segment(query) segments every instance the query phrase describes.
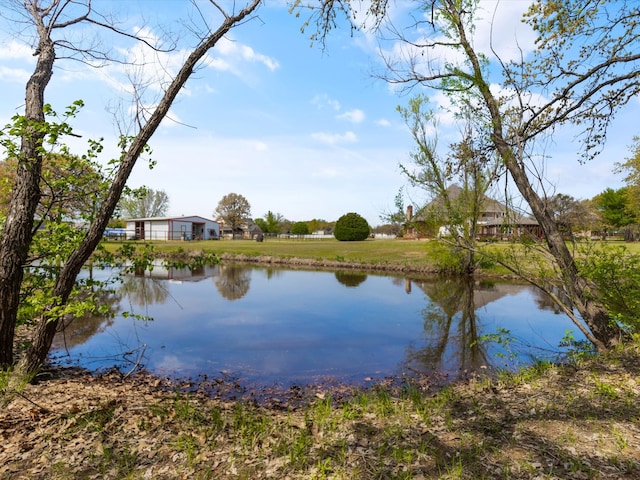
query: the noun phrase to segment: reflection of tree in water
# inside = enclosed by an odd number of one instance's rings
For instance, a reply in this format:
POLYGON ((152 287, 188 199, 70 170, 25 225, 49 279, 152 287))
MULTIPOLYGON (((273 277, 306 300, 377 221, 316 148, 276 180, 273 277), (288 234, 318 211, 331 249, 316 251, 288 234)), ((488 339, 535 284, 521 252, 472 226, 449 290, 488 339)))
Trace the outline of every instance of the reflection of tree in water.
POLYGON ((420 370, 433 371, 449 371, 456 367, 460 370, 474 370, 487 364, 487 356, 483 346, 478 340, 478 333, 475 300, 475 287, 473 279, 467 278, 440 278, 432 281, 422 282, 417 285, 429 296, 430 300, 422 312, 426 337, 426 345, 418 349, 410 347, 406 361, 407 367, 417 363, 420 370))
POLYGON ((126 275, 122 277, 122 282, 119 291, 122 296, 127 298, 132 305, 139 306, 145 306, 158 303, 164 303, 169 296, 169 292, 165 285, 165 281, 147 276, 132 276, 126 275))
MULTIPOLYGON (((537 288, 533 289, 534 299, 536 304, 540 310, 550 311, 555 314, 559 314, 564 313, 555 301, 548 294, 537 288)), ((571 309, 569 299, 559 291, 554 291, 555 295, 559 298, 571 309)))
POLYGON ((347 287, 357 287, 367 279, 367 275, 363 273, 358 272, 346 271, 335 271, 335 276, 339 283, 343 284, 347 287))
POLYGON ((105 330, 113 324, 115 316, 119 310, 119 306, 121 299, 119 291, 104 287, 104 289, 98 286, 94 288, 93 293, 96 297, 96 302, 105 311, 100 315, 86 315, 82 317, 69 318, 59 324, 59 330, 52 343, 52 349, 65 348, 71 348, 75 346, 83 344, 96 334, 105 330))
POLYGON ((283 270, 278 268, 266 268, 262 270, 264 270, 266 274, 266 278, 269 279, 275 278, 282 275, 283 274, 283 270))
POLYGON ((251 274, 252 269, 236 265, 220 265, 218 276, 214 278, 214 283, 220 294, 228 300, 236 300, 244 297, 249 290, 251 274))

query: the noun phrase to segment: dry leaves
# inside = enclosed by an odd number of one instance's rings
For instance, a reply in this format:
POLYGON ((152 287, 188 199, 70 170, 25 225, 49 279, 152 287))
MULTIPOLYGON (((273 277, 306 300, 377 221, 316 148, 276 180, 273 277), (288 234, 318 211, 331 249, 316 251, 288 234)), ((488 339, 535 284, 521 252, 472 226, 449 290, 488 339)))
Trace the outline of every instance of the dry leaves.
POLYGON ((79 370, 55 369, 53 377, 27 388, 0 411, 0 479, 38 478, 279 478, 545 478, 640 479, 640 371, 637 351, 623 356, 595 361, 581 369, 553 368, 539 378, 488 383, 473 380, 442 393, 426 391, 418 398, 397 391, 388 396, 372 390, 369 397, 349 397, 343 392, 338 403, 328 390, 309 392, 310 407, 291 409, 284 402, 271 400, 269 408, 213 399, 200 394, 179 394, 167 389, 161 380, 141 374, 124 379, 115 372, 96 377, 79 370))

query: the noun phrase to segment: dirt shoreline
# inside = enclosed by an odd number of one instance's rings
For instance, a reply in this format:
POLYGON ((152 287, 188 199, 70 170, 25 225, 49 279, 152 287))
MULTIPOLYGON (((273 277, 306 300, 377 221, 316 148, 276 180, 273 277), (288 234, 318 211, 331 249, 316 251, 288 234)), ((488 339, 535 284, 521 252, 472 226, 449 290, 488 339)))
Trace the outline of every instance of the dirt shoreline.
POLYGON ((329 392, 317 391, 307 408, 259 407, 248 403, 213 399, 200 393, 183 394, 165 387, 160 380, 140 374, 125 377, 113 371, 97 376, 75 368, 46 373, 13 397, 0 411, 0 478, 5 479, 209 479, 406 479, 553 479, 636 480, 640 475, 640 346, 620 354, 592 359, 578 366, 553 367, 533 375, 491 382, 470 379, 438 393, 427 387, 390 393, 382 388, 336 403, 329 392))

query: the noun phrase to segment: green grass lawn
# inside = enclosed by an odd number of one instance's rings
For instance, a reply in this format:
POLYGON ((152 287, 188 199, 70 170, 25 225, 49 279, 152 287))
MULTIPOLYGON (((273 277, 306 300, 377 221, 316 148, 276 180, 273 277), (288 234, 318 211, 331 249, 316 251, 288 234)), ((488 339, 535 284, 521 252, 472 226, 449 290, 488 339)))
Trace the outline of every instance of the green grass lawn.
MULTIPOLYGON (((371 265, 385 265, 430 270, 437 269, 438 262, 442 259, 442 243, 432 240, 370 239, 358 242, 341 242, 334 239, 266 239, 262 242, 239 239, 225 239, 206 241, 155 241, 149 242, 158 253, 165 254, 184 252, 194 252, 220 255, 224 254, 286 258, 294 258, 333 261, 371 265)), ((627 243, 620 241, 610 241, 598 244, 611 248, 623 246, 631 253, 640 255, 640 243, 627 243)), ((491 262, 483 267, 483 274, 502 275, 510 273, 505 269, 491 262)), ((481 249, 494 253, 515 245, 507 243, 478 244, 481 249)), ((124 242, 116 241, 104 241, 107 250, 114 251, 124 242)), ((529 261, 533 258, 529 252, 525 258, 529 261)), ((143 242, 129 242, 142 246, 143 242)))
MULTIPOLYGON (((387 240, 377 240, 371 239, 359 242, 340 242, 334 239, 313 240, 281 239, 267 239, 262 242, 238 239, 234 240, 226 240, 185 242, 179 241, 158 241, 150 242, 159 253, 168 253, 184 251, 196 251, 204 253, 247 255, 252 256, 272 256, 286 258, 299 258, 320 259, 372 264, 385 263, 404 265, 419 265, 427 262, 435 242, 391 239, 387 240)), ((117 241, 109 241, 104 243, 110 251, 114 251, 122 243, 117 241)))

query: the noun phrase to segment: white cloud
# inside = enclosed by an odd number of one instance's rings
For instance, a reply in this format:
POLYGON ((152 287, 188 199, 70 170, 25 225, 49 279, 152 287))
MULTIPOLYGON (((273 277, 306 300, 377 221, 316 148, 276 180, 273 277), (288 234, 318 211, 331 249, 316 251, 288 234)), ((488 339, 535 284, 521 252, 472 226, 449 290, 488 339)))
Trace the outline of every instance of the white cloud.
POLYGON ((213 51, 212 61, 209 65, 215 68, 219 65, 224 65, 225 67, 229 65, 229 59, 235 60, 240 59, 252 63, 260 63, 267 67, 269 70, 273 71, 279 68, 279 61, 268 56, 258 53, 251 47, 223 37, 216 45, 213 51), (216 53, 225 58, 225 60, 215 57, 216 53))
POLYGON ((327 179, 334 178, 338 177, 338 170, 334 168, 323 168, 318 170, 317 170, 312 173, 312 176, 318 178, 323 178, 327 179))
POLYGON ((27 61, 30 63, 35 63, 35 57, 33 56, 34 50, 26 45, 22 43, 18 42, 14 40, 10 40, 4 45, 7 45, 0 49, 0 59, 19 59, 27 61))
POLYGON ((264 142, 260 141, 255 141, 254 146, 254 147, 257 152, 265 152, 269 150, 268 144, 264 142))
POLYGON ((383 127, 389 127, 391 126, 391 122, 385 118, 380 118, 380 119, 376 121, 376 124, 383 127))
POLYGON ((28 80, 30 76, 29 72, 23 69, 0 66, 0 81, 25 84, 28 80))
POLYGON ((219 71, 229 71, 237 74, 238 72, 234 70, 232 64, 225 59, 217 57, 206 56, 204 64, 209 67, 219 71))
POLYGON ((333 110, 338 111, 341 109, 341 105, 339 101, 333 99, 326 94, 315 95, 311 101, 312 105, 316 106, 316 108, 321 109, 328 107, 333 110))
POLYGON ((533 30, 521 21, 532 1, 508 1, 486 0, 481 2, 478 11, 478 20, 475 24, 474 43, 479 50, 493 57, 492 48, 503 61, 518 60, 533 50, 536 36, 533 30))
POLYGON ((355 109, 348 111, 338 115, 338 118, 354 123, 361 123, 365 118, 365 114, 362 110, 358 109, 355 109))
MULTIPOLYGON (((120 64, 113 63, 103 67, 94 69, 85 69, 66 76, 66 80, 76 80, 80 76, 87 78, 92 76, 109 85, 118 92, 133 94, 132 84, 136 84, 140 92, 147 89, 149 102, 155 101, 157 95, 163 91, 183 65, 191 50, 178 48, 172 51, 155 51, 142 42, 136 42, 129 46, 113 46, 125 61, 120 64)), ((217 71, 230 73, 247 81, 247 65, 256 64, 266 66, 271 72, 279 67, 277 60, 257 52, 248 46, 223 37, 208 54, 204 56, 199 68, 209 68, 217 71)), ((135 35, 143 38, 150 44, 161 44, 162 38, 149 29, 136 27, 132 30, 135 35)), ((195 94, 188 84, 181 91, 182 96, 195 94)), ((205 84, 202 91, 209 93, 215 89, 205 84)))
POLYGON ((343 134, 333 134, 322 132, 313 133, 312 138, 326 144, 333 145, 345 143, 353 143, 357 141, 357 137, 356 134, 350 131, 348 131, 343 134))

